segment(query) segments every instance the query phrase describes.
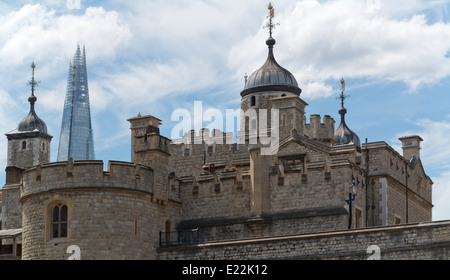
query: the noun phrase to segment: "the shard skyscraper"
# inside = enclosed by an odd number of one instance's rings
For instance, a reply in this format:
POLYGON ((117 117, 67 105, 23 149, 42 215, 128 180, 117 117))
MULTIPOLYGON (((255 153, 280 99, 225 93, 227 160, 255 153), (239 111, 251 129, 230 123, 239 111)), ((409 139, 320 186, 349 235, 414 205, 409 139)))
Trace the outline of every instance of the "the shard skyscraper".
POLYGON ((72 63, 70 63, 67 86, 61 130, 57 161, 67 161, 70 157, 74 160, 91 160, 95 159, 93 136, 91 121, 88 85, 86 60, 85 47, 82 53, 78 44, 72 63))

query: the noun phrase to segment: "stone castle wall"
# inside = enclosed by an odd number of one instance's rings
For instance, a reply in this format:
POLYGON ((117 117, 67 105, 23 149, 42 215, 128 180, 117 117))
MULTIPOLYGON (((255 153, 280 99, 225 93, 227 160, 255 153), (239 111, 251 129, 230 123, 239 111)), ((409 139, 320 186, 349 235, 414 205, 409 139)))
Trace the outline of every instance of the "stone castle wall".
POLYGON ((21 192, 22 199, 26 196, 48 191, 62 190, 66 188, 95 187, 123 188, 146 192, 153 193, 153 173, 151 169, 147 167, 123 162, 110 161, 108 165, 108 169, 104 172, 103 161, 90 161, 60 162, 45 164, 31 168, 24 172, 23 177, 23 186, 21 192))
MULTIPOLYGON (((373 202, 370 206, 374 212, 373 224, 378 225, 390 225, 398 222, 402 223, 409 222, 432 221, 432 180, 424 174, 422 166, 419 159, 411 160, 407 160, 397 152, 383 142, 368 143, 369 153, 369 194, 373 202)), ((361 159, 365 162, 365 152, 361 159)), ((365 143, 361 149, 365 151, 365 143)))
MULTIPOLYGON (((283 147, 279 154, 270 157, 270 166, 261 173, 251 170, 248 145, 224 145, 203 143, 201 144, 172 144, 169 165, 180 181, 180 193, 182 204, 182 222, 178 225, 179 229, 199 228, 203 238, 210 240, 237 238, 249 238, 257 236, 278 235, 292 233, 342 229, 347 226, 348 212, 344 206, 348 193, 347 189, 353 176, 363 179, 360 167, 349 164, 349 160, 355 160, 355 147, 342 151, 333 151, 333 157, 330 157, 330 149, 325 145, 319 145, 323 149, 328 149, 327 152, 309 149, 297 144, 283 147), (267 175, 269 187, 268 198, 263 206, 262 220, 254 221, 252 215, 252 189, 251 172, 256 176, 267 175), (214 163, 214 172, 208 172, 210 163, 214 163), (319 217, 312 218, 315 214, 319 217)), ((191 143, 200 135, 192 133, 191 143)), ((361 196, 357 201, 361 205, 365 205, 361 196)))
POLYGON ((14 184, 12 185, 5 185, 2 189, 2 213, 3 211, 2 228, 5 229, 16 229, 21 228, 21 218, 20 220, 22 208, 19 202, 20 192, 20 184, 14 184))
POLYGON ((249 260, 318 259, 366 260, 370 259, 393 260, 434 260, 439 259, 443 260, 450 259, 450 221, 445 221, 383 227, 307 234, 286 236, 216 242, 207 242, 195 245, 172 248, 158 248, 158 260, 249 260))
POLYGON ((167 230, 167 224, 177 223, 180 215, 180 203, 172 201, 155 199, 153 195, 152 169, 146 167, 122 162, 109 162, 107 171, 103 171, 103 163, 99 161, 75 161, 72 165, 69 161, 44 165, 27 170, 23 177, 23 189, 21 195, 21 202, 23 206, 23 238, 22 259, 66 259, 71 255, 66 252, 69 245, 79 246, 82 259, 147 259, 155 258, 155 250, 159 243, 159 232, 167 230), (68 206, 69 225, 67 237, 52 238, 52 218, 51 211, 53 206, 60 203, 68 206))

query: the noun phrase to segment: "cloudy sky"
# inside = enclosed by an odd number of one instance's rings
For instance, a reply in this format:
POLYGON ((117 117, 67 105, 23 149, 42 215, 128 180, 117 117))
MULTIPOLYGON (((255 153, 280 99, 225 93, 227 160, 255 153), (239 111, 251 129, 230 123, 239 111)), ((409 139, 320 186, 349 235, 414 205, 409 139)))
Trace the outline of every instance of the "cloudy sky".
MULTIPOLYGON (((140 113, 153 115, 163 120, 162 133, 169 137, 177 121, 171 121, 171 113, 180 107, 191 110, 195 101, 203 101, 203 108, 240 109, 240 93, 243 88, 245 72, 249 75, 263 64, 267 55, 265 20, 268 2, 258 0, 181 0, 167 1, 159 0, 109 1, 79 0, 51 0, 43 1, 17 0, 0 3, 0 131, 11 132, 28 113, 30 89, 26 85, 31 77, 30 62, 36 63, 36 79, 42 81, 36 91, 36 112, 47 124, 49 132, 54 136, 52 143, 52 161, 56 159, 69 64, 78 45, 86 47, 89 87, 97 159, 130 161, 130 135, 128 119, 140 113)), ((349 0, 316 1, 312 0, 272 0, 276 11, 275 21, 281 23, 273 33, 277 43, 274 50, 277 61, 293 73, 303 91, 301 97, 309 104, 305 114, 331 115, 338 122, 340 78, 346 79, 346 93, 352 96, 346 102, 348 126, 360 136, 362 142, 385 141, 401 153, 399 137, 418 133, 423 138, 421 156, 426 171, 433 181, 433 220, 450 219, 450 93, 450 1, 349 0)), ((7 142, 6 137, 0 143, 0 181, 5 182, 7 142)))

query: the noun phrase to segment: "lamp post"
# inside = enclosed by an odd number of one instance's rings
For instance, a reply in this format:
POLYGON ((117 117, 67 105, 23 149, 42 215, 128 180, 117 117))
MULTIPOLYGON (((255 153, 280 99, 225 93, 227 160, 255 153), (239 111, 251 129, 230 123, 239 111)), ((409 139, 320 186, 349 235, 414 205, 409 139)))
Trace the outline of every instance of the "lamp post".
POLYGON ((349 220, 348 229, 352 228, 351 227, 352 221, 352 201, 354 201, 358 190, 358 186, 356 185, 354 179, 349 187, 349 199, 344 201, 349 205, 349 220))

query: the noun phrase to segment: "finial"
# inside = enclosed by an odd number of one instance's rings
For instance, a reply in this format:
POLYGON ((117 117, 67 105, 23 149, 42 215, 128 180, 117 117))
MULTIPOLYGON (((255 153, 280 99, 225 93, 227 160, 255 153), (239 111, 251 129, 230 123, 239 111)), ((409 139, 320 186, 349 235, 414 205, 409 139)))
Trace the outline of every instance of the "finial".
POLYGON ((248 79, 247 73, 246 72, 244 76, 245 82, 246 83, 247 83, 247 79, 248 79))
POLYGON ((33 106, 37 99, 34 95, 34 93, 35 87, 39 85, 40 81, 37 81, 36 83, 34 76, 35 72, 35 68, 36 66, 34 62, 34 60, 31 65, 32 71, 32 77, 31 81, 28 82, 27 85, 31 85, 31 95, 28 100, 33 106))
POLYGON ((350 95, 344 95, 345 87, 345 82, 344 78, 341 78, 340 82, 341 84, 341 93, 339 97, 337 97, 337 99, 341 99, 341 109, 345 108, 344 107, 344 101, 345 99, 350 97, 350 95))
POLYGON ((340 80, 342 86, 341 89, 342 92, 345 91, 345 82, 344 78, 341 78, 341 82, 340 80))
POLYGON ((272 21, 272 20, 274 17, 274 9, 271 3, 269 2, 268 8, 269 12, 269 15, 265 18, 269 19, 269 22, 266 24, 265 28, 269 28, 269 33, 271 39, 272 37, 272 33, 275 28, 276 25, 279 25, 279 23, 274 24, 272 21))
POLYGON ((32 71, 32 77, 34 80, 34 72, 36 65, 35 67, 34 60, 31 65, 32 71))

